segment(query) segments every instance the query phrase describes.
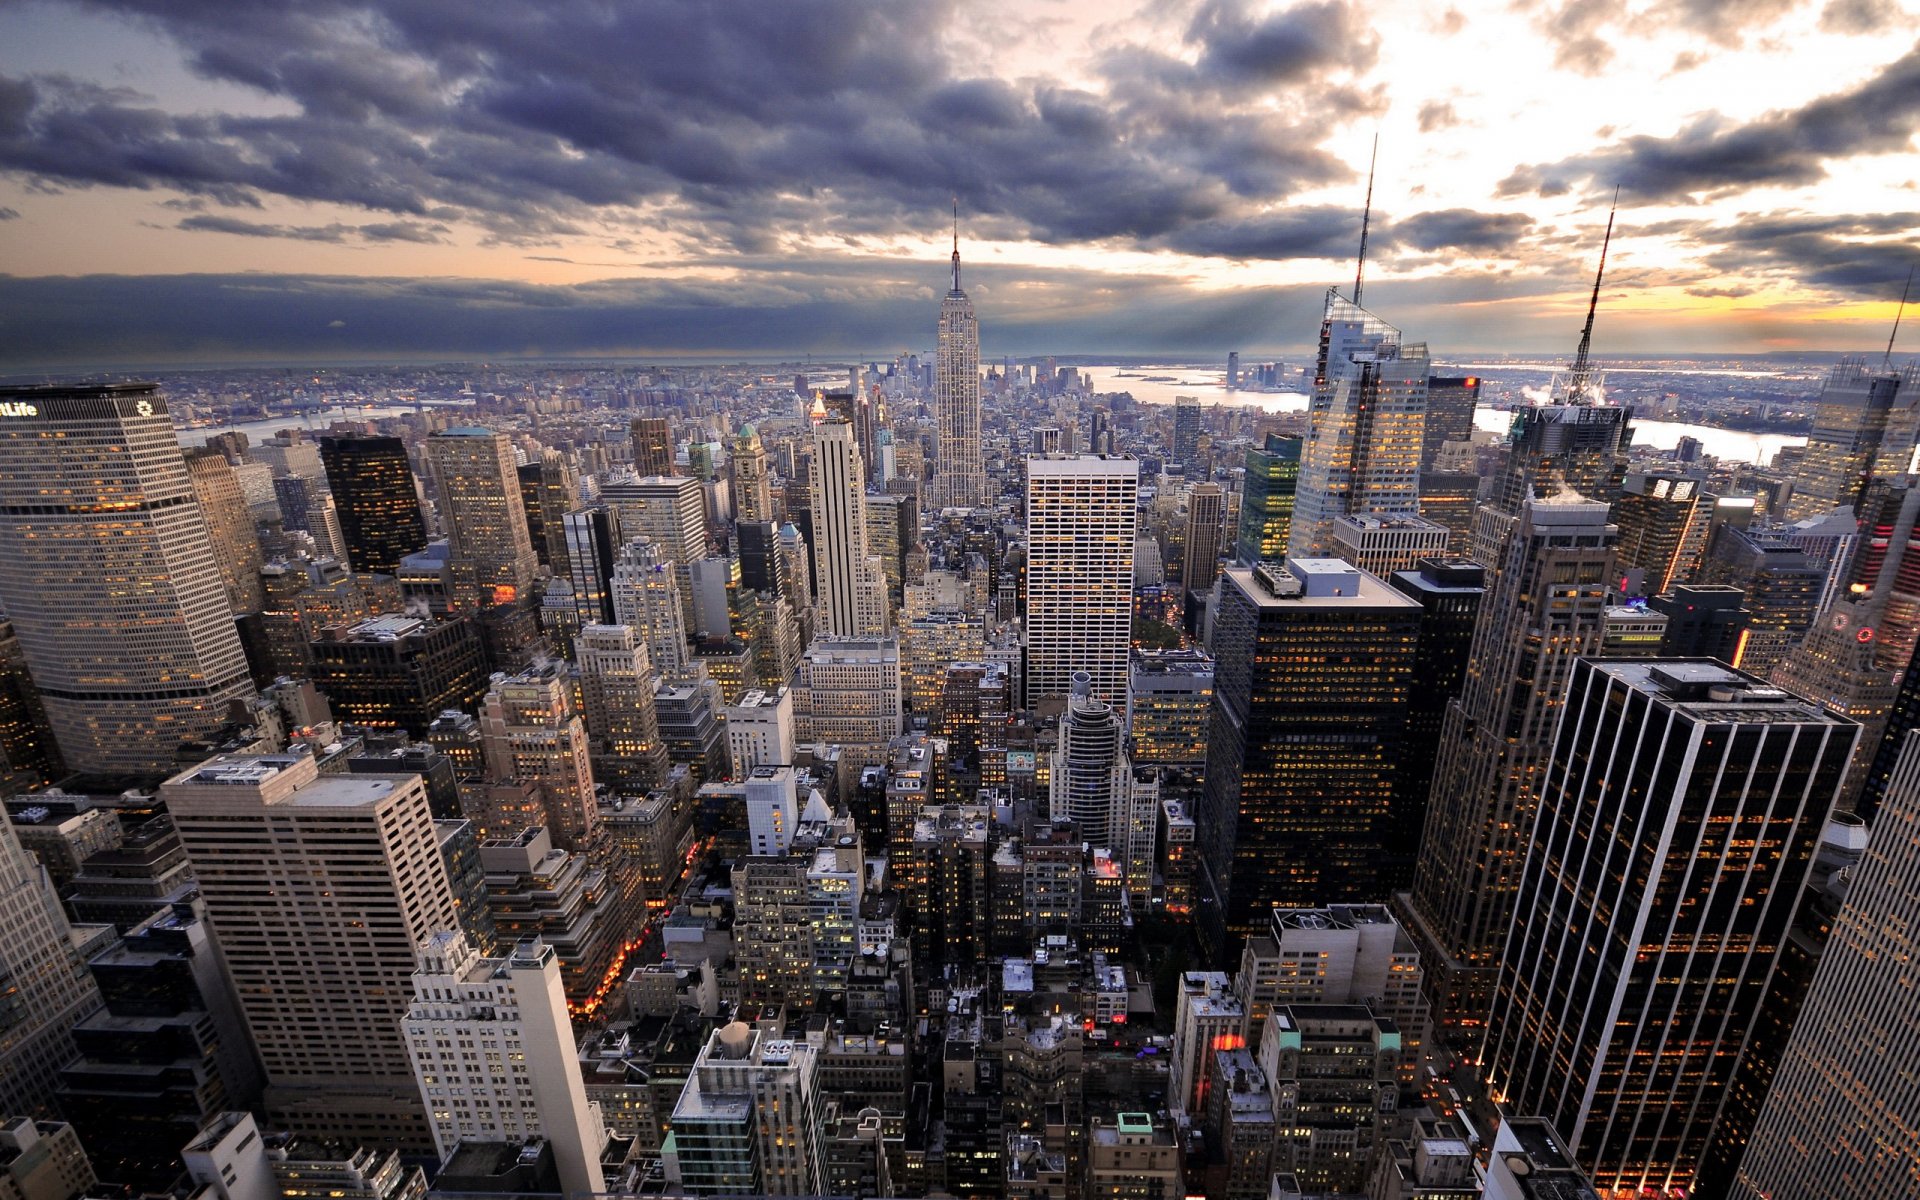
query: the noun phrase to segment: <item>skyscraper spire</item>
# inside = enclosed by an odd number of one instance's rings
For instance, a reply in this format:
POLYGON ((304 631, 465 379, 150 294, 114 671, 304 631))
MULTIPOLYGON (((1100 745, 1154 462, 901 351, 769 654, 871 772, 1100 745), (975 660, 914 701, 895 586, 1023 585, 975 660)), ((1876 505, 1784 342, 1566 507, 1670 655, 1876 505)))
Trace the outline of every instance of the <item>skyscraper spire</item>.
POLYGON ((1574 361, 1570 369, 1566 399, 1568 403, 1579 404, 1585 401, 1591 375, 1590 356, 1590 344, 1615 214, 1617 210, 1618 187, 1610 212, 1595 282, 1590 299, 1589 309, 1574 361))
POLYGON ((957 293, 961 292, 960 273, 960 255, 958 247, 957 220, 957 193, 953 198, 953 239, 952 264, 952 292, 957 293))
POLYGON ((1914 269, 1910 268, 1899 306, 1896 311, 1896 316, 1889 338, 1887 349, 1883 359, 1883 370, 1889 369, 1898 329, 1909 297, 1914 276, 1914 269))
POLYGON ((1356 270, 1356 278, 1353 293, 1353 303, 1358 308, 1361 304, 1364 265, 1370 218, 1371 198, 1377 161, 1378 136, 1376 132, 1370 157, 1369 177, 1365 203, 1356 270))

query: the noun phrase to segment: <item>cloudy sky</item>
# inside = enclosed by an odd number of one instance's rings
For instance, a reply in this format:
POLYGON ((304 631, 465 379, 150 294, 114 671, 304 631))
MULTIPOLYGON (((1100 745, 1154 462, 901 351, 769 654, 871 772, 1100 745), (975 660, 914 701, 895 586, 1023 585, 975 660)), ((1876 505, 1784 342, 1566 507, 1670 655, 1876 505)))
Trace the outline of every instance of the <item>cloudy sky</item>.
POLYGON ((1603 354, 1842 349, 1882 345, 1903 281, 1920 256, 1920 0, 1563 0, 1271 3, 1259 0, 420 0, 0 0, 0 365, 597 353, 885 355, 930 344, 954 196, 986 353, 1248 354, 1304 348, 1328 284, 1350 288, 1370 147, 1379 142, 1366 303, 1444 356, 1496 350, 1564 354, 1576 339, 1614 187, 1620 206, 1597 346, 1603 354))

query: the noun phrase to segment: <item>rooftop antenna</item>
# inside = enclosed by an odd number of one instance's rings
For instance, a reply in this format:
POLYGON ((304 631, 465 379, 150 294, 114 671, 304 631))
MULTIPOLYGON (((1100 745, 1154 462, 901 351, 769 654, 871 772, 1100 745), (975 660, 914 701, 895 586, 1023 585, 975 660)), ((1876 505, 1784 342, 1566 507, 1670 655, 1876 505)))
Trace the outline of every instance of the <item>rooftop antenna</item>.
POLYGON ((1893 351, 1898 330, 1910 292, 1914 276, 1914 270, 1911 266, 1899 305, 1896 311, 1896 317, 1890 335, 1886 353, 1883 358, 1883 370, 1889 369, 1891 357, 1893 351))
POLYGON ((1617 206, 1619 189, 1616 187, 1603 242, 1603 247, 1590 300, 1589 309, 1574 361, 1569 372, 1568 402, 1577 404, 1584 400, 1591 374, 1590 357, 1591 338, 1617 206))
POLYGON ((957 222, 957 192, 953 197, 953 239, 952 264, 952 289, 956 294, 961 290, 960 279, 960 255, 958 247, 957 222))
POLYGON ((1358 253, 1355 285, 1353 291, 1353 302, 1356 307, 1360 307, 1361 303, 1364 266, 1370 219, 1371 199, 1377 162, 1378 135, 1376 131, 1370 158, 1369 174, 1358 253))

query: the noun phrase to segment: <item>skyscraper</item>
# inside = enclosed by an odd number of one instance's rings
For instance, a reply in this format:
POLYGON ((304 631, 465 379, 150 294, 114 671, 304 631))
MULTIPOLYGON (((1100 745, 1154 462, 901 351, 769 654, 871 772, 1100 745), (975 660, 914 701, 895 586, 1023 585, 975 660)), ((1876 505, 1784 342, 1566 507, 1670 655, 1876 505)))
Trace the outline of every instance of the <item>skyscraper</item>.
POLYGON ((941 507, 976 508, 988 503, 980 427, 979 328, 971 301, 961 287, 956 221, 952 266, 952 286, 942 302, 938 328, 934 404, 939 423, 937 450, 936 503, 941 507))
POLYGON ((1905 1078, 1913 1059, 1909 1049, 1920 1037, 1920 995, 1911 984, 1920 922, 1920 738, 1902 734, 1865 853, 1823 951, 1816 975, 1741 1162, 1734 1194, 1740 1200, 1777 1200, 1804 1195, 1849 1200, 1911 1195, 1920 1177, 1920 1093, 1905 1078))
POLYGON ((1120 717, 1113 706, 1090 696, 1090 679, 1082 672, 1075 677, 1050 767, 1049 819, 1075 822, 1084 840, 1095 847, 1112 850, 1117 860, 1124 852, 1132 771, 1124 750, 1125 731, 1120 717))
POLYGON ((1187 522, 1181 582, 1188 592, 1203 593, 1210 589, 1218 573, 1221 541, 1223 536, 1225 495, 1221 487, 1213 482, 1193 485, 1189 492, 1187 522))
POLYGON ((1396 572, 1387 580, 1396 590, 1420 603, 1422 613, 1395 796, 1396 815, 1387 853, 1392 864, 1392 886, 1396 891, 1411 885, 1448 710, 1464 686, 1474 634, 1485 593, 1486 570, 1467 559, 1425 559, 1414 570, 1396 572))
POLYGON ((1029 458, 1027 496, 1028 544, 1025 683, 1027 708, 1044 696, 1066 697, 1073 673, 1084 670, 1092 679, 1091 695, 1112 704, 1125 701, 1132 620, 1131 606, 1139 481, 1139 464, 1131 458, 1063 455, 1029 458))
POLYGON ((274 1123, 310 1134, 429 1151, 432 1145, 426 1109, 414 1079, 402 1019, 410 996, 415 950, 432 932, 460 927, 424 784, 419 775, 321 774, 311 755, 219 756, 167 780, 160 791, 185 846, 267 1076, 265 1107, 274 1123))
POLYGON ((1172 460, 1181 467, 1183 474, 1190 474, 1197 457, 1197 446, 1201 431, 1201 408, 1198 398, 1193 396, 1177 396, 1175 400, 1174 423, 1172 446, 1172 460))
POLYGON ((1285 568, 1272 564, 1224 571, 1210 649, 1215 659, 1214 705, 1203 796, 1195 811, 1201 862, 1201 928, 1217 950, 1262 929, 1272 907, 1384 901, 1389 880, 1386 857, 1396 817, 1395 772, 1412 674, 1421 607, 1380 581, 1338 560, 1291 558, 1285 568))
POLYGON ((1920 427, 1920 406, 1915 405, 1914 392, 1920 385, 1920 363, 1896 371, 1887 366, 1875 372, 1862 359, 1849 357, 1836 364, 1822 387, 1805 456, 1796 475, 1787 511, 1790 522, 1819 517, 1835 507, 1854 507, 1857 516, 1864 491, 1873 477, 1905 475, 1920 427))
POLYGON ((1411 895, 1404 898, 1406 926, 1420 944, 1435 1020, 1457 1050, 1474 1049, 1491 1000, 1493 977, 1514 913, 1514 898, 1530 836, 1535 788, 1553 737, 1569 672, 1577 656, 1599 653, 1615 535, 1606 504, 1566 495, 1555 501, 1528 500, 1485 587, 1460 697, 1447 710, 1411 895))
POLYGON ((1473 432, 1473 415, 1481 394, 1481 379, 1471 376, 1432 376, 1428 382, 1428 396, 1423 428, 1421 470, 1432 471, 1442 449, 1448 442, 1469 442, 1473 432))
POLYGON ((164 399, 149 384, 0 389, 0 605, 11 619, 68 768, 111 774, 162 774, 172 769, 174 747, 223 723, 228 701, 254 694, 222 575, 164 399))
POLYGON ((538 787, 555 843, 568 850, 582 850, 595 828, 598 812, 585 723, 574 709, 573 690, 562 664, 549 663, 514 676, 494 675, 492 687, 482 702, 479 715, 487 773, 493 782, 533 783, 538 787))
POLYGON ((186 450, 187 466, 197 500, 207 524, 210 545, 227 591, 231 610, 237 614, 261 612, 264 600, 260 574, 264 559, 247 502, 229 462, 215 450, 186 450))
POLYGON ((749 425, 743 428, 736 440, 731 461, 734 475, 733 484, 736 522, 741 524, 772 521, 774 516, 770 483, 768 458, 764 445, 754 427, 749 425))
POLYGON ((586 726, 588 730, 596 779, 630 794, 640 794, 666 783, 668 759, 661 737, 654 695, 658 680, 649 659, 646 641, 633 626, 612 624, 584 625, 575 643, 586 726))
POLYGON ((1685 472, 1634 472, 1625 477, 1620 494, 1613 502, 1612 519, 1618 529, 1619 572, 1626 595, 1648 597, 1665 593, 1671 585, 1690 579, 1704 554, 1712 511, 1712 500, 1704 491, 1705 475, 1685 472))
POLYGON ((339 435, 322 438, 319 449, 330 489, 334 497, 351 567, 354 571, 396 575, 401 559, 422 549, 428 543, 415 482, 404 441, 395 436, 339 435))
POLYGON ((652 664, 664 679, 677 679, 686 674, 690 661, 685 612, 678 573, 650 539, 636 538, 625 543, 616 557, 609 586, 616 622, 636 628, 647 643, 652 664))
POLYGON ((440 514, 449 540, 450 601, 458 610, 517 605, 530 596, 538 561, 533 547, 511 441, 505 433, 474 427, 461 427, 434 434, 427 439, 427 455, 437 483, 440 514))
POLYGON ((1402 343, 1399 331, 1330 289, 1327 295, 1309 421, 1288 548, 1289 557, 1311 557, 1331 552, 1332 521, 1348 514, 1418 515, 1418 489, 1429 362, 1425 343, 1402 343))
POLYGON ((581 625, 612 623, 615 619, 611 587, 613 568, 621 538, 614 512, 604 504, 568 512, 562 519, 562 530, 567 543, 566 565, 569 571, 575 606, 581 625))
POLYGON ((1268 434, 1262 447, 1248 449, 1235 548, 1235 559, 1244 566, 1263 561, 1281 561, 1285 556, 1295 504, 1303 441, 1299 438, 1268 434))
POLYGON ((564 519, 579 503, 577 473, 564 454, 548 448, 533 461, 517 468, 530 536, 540 565, 549 567, 555 576, 566 577, 570 574, 564 519))
POLYGON ((815 549, 821 613, 820 633, 838 637, 883 636, 888 626, 888 604, 883 567, 878 558, 868 553, 864 469, 850 422, 831 417, 816 425, 811 469, 815 549))
POLYGON ((51 881, 38 860, 23 847, 13 823, 0 814, 0 921, 7 933, 0 941, 0 997, 5 997, 4 1019, 0 1019, 0 1107, 11 1115, 44 1112, 52 1099, 57 1070, 77 1055, 73 1027, 102 1004, 98 987, 85 968, 51 881))
POLYGON ((709 556, 710 551, 702 483, 689 477, 646 476, 615 479, 602 484, 600 499, 618 516, 620 536, 626 539, 644 538, 654 543, 658 554, 673 566, 677 581, 684 625, 690 632, 695 626, 691 564, 709 556))
MULTIPOLYGON (((1859 729, 1771 686, 1711 660, 1616 662, 1579 659, 1569 681, 1566 712, 1539 777, 1539 803, 1499 973, 1481 1066, 1494 1095, 1507 1111, 1541 1115, 1554 1124, 1601 1191, 1672 1194, 1688 1189, 1769 984, 1859 729)), ((1775 1086, 1775 1094, 1801 1105, 1810 1097, 1775 1086)), ((1820 1144, 1838 1136, 1828 1109, 1820 1144)))
POLYGON ((634 417, 630 424, 634 470, 639 477, 673 476, 677 454, 668 418, 634 417))
POLYGON ((598 1104, 588 1102, 555 949, 537 937, 518 941, 503 958, 484 958, 460 932, 442 930, 423 940, 404 1021, 407 1046, 430 1118, 435 1145, 443 1165, 462 1142, 518 1142, 539 1137, 551 1146, 563 1189, 572 1194, 604 1193, 607 1186, 600 1160, 609 1136, 598 1104))

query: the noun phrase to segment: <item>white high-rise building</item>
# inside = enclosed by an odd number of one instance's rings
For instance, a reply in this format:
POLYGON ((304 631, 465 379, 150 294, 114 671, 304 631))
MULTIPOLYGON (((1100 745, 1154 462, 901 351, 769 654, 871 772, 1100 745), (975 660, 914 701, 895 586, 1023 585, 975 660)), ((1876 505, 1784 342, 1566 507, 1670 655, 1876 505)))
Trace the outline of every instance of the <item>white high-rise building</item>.
POLYGON ((106 774, 163 775, 173 770, 176 746, 223 723, 228 701, 254 695, 215 551, 166 405, 151 384, 0 389, 0 606, 11 620, 68 769, 106 774))
POLYGON ((179 831, 267 1076, 265 1106, 273 1124, 317 1136, 424 1151, 434 1144, 402 1031, 418 947, 434 932, 460 926, 424 783, 420 775, 322 774, 310 754, 218 756, 168 780, 159 791, 179 831))
POLYGON ((935 492, 937 507, 976 508, 989 503, 981 441, 980 360, 979 328, 971 300, 961 288, 957 223, 952 260, 952 288, 942 301, 937 336, 934 403, 939 424, 935 492))
POLYGON ((1068 696, 1073 673, 1084 670, 1090 676, 1092 697, 1124 707, 1127 695, 1139 478, 1138 463, 1131 458, 1089 455, 1032 457, 1028 461, 1027 511, 1028 525, 1026 706, 1044 696, 1068 696))
POLYGON ((1333 554, 1333 521, 1345 515, 1418 516, 1418 486, 1422 454, 1429 361, 1425 343, 1402 343, 1400 331, 1330 290, 1327 297, 1314 389, 1287 550, 1288 557, 1323 557, 1333 554))
POLYGON ((796 744, 792 691, 783 687, 748 690, 738 704, 726 706, 724 713, 732 773, 741 778, 757 766, 790 764, 794 761, 796 744))
POLYGON ((685 677, 690 663, 685 608, 682 603, 680 579, 672 563, 651 540, 635 539, 624 544, 614 563, 610 585, 616 622, 637 629, 645 640, 653 666, 667 680, 685 677))
POLYGON ((843 745, 858 761, 876 764, 884 761, 887 744, 901 732, 903 713, 899 650, 896 640, 822 637, 816 638, 804 654, 795 677, 794 702, 796 737, 802 743, 822 742, 843 745))
POLYGON ((878 557, 868 554, 864 467, 850 421, 831 417, 816 426, 811 472, 815 552, 820 604, 820 633, 844 637, 879 637, 887 632, 888 609, 884 569, 878 557))
POLYGON ((544 1138, 552 1148, 562 1187, 571 1195, 605 1192, 601 1155, 609 1137, 599 1104, 587 1099, 556 952, 537 937, 520 941, 505 958, 484 958, 456 931, 437 931, 423 944, 404 1021, 406 1042, 443 1164, 462 1141, 493 1142, 544 1138))
POLYGON ((1051 757, 1049 817, 1055 821, 1072 820, 1078 825, 1081 838, 1092 846, 1111 850, 1118 861, 1127 849, 1133 775, 1124 749, 1125 727, 1112 705, 1090 697, 1091 679, 1084 673, 1076 673, 1066 714, 1061 721, 1059 739, 1051 757))
POLYGON ((810 1043, 771 1037, 761 1029, 736 1021, 713 1032, 700 1053, 671 1117, 676 1165, 684 1189, 695 1195, 812 1196, 823 1192, 817 1088, 817 1052, 810 1043))
POLYGON ((796 790, 796 773, 791 765, 754 767, 748 774, 745 783, 745 804, 748 818, 750 854, 758 855, 785 855, 791 845, 800 814, 796 790))
POLYGON ((0 1019, 0 1113, 21 1114, 39 1110, 52 1099, 57 1071, 78 1056, 73 1031, 76 1023, 101 1007, 101 996, 93 976, 86 970, 51 882, 38 859, 24 848, 12 823, 0 815, 0 927, 6 931, 0 942, 0 992, 5 1001, 5 1017, 0 1019))

